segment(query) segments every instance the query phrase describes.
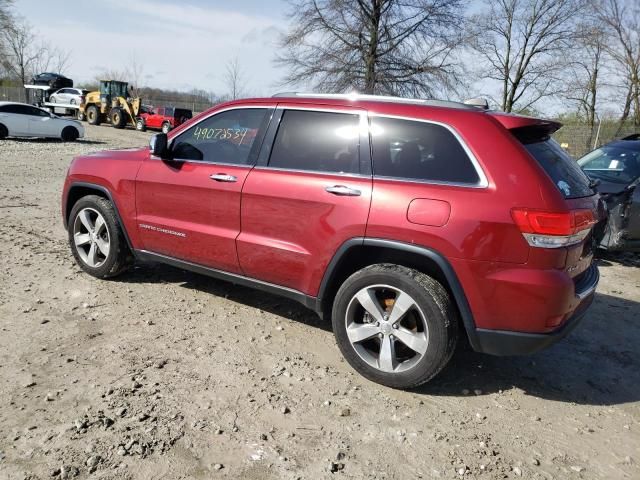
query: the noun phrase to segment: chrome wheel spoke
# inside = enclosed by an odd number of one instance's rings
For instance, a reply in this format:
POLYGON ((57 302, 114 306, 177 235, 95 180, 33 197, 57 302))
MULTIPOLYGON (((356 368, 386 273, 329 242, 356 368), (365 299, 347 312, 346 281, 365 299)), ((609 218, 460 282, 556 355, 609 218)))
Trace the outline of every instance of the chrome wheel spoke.
POLYGON ((397 296, 393 305, 392 310, 389 317, 389 322, 394 323, 400 321, 409 310, 415 306, 414 300, 407 294, 403 292, 399 292, 397 296))
POLYGON ((96 244, 101 254, 102 253, 106 258, 109 254, 110 246, 108 241, 106 241, 101 238, 96 239, 96 244))
POLYGON ((106 225, 104 220, 102 216, 100 214, 96 219, 94 226, 94 232, 96 235, 100 235, 102 231, 102 230, 106 225))
POLYGON ((75 233, 74 236, 74 241, 76 246, 80 247, 88 244, 91 243, 91 235, 87 233, 85 234, 79 233, 75 233))
POLYGON ((361 306, 378 322, 383 321, 383 314, 381 308, 377 299, 375 296, 375 290, 370 288, 365 289, 357 293, 356 297, 361 306))
POLYGON ((92 243, 87 256, 87 262, 91 267, 95 267, 97 263, 97 251, 97 247, 95 243, 92 243))
POLYGON ((400 327, 394 331, 394 334, 397 339, 409 348, 417 353, 423 355, 426 353, 428 345, 428 341, 424 332, 414 332, 404 328, 400 327))
POLYGON ((84 209, 86 210, 82 210, 78 216, 82 224, 89 233, 93 233, 94 227, 90 218, 88 210, 84 209))
POLYGON ((378 367, 382 370, 386 372, 393 372, 395 368, 397 361, 396 363, 395 347, 392 339, 389 335, 385 335, 382 339, 378 361, 378 367))
POLYGON ((351 323, 347 328, 347 333, 349 340, 353 343, 358 343, 364 341, 373 337, 377 335, 380 331, 379 327, 372 324, 365 324, 351 323))

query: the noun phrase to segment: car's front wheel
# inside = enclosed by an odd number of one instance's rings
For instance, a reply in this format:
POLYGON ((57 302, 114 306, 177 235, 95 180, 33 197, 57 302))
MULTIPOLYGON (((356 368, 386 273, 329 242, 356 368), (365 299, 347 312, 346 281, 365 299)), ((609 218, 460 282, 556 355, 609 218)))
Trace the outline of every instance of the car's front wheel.
POLYGON ((89 195, 78 200, 71 210, 68 225, 68 233, 70 246, 75 259, 78 264, 84 271, 97 278, 106 278, 115 276, 126 270, 132 264, 132 256, 128 246, 113 206, 109 200, 95 195, 89 195))
POLYGON ((395 388, 412 388, 427 382, 443 369, 455 351, 458 325, 456 311, 445 288, 433 278, 414 269, 392 264, 377 264, 365 268, 351 275, 340 288, 335 298, 332 313, 333 328, 339 348, 350 365, 365 377, 378 383, 395 388))
POLYGON ((8 135, 8 130, 4 125, 0 124, 0 139, 5 139, 8 135))
POLYGON ((61 133, 61 137, 64 142, 71 142, 76 140, 79 138, 79 134, 78 130, 74 127, 70 126, 68 126, 63 129, 61 133))

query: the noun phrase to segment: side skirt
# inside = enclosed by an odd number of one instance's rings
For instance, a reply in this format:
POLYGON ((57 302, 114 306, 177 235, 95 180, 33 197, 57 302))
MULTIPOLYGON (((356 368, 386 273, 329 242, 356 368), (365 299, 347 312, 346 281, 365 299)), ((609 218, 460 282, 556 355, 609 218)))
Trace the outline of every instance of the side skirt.
POLYGON ((310 309, 316 311, 317 301, 316 297, 310 296, 296 290, 247 277, 240 275, 219 270, 164 255, 144 250, 135 250, 135 255, 137 259, 162 263, 175 267, 190 271, 221 280, 244 286, 261 290, 273 294, 285 297, 296 301, 310 309))

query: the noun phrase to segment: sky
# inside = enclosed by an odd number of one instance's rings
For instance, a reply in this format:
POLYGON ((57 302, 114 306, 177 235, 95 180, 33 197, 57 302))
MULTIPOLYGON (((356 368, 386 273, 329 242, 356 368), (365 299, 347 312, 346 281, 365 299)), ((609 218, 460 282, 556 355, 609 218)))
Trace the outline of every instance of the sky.
POLYGON ((284 73, 273 64, 279 34, 286 29, 288 5, 284 1, 268 0, 240 0, 236 1, 202 0, 105 0, 99 2, 82 0, 47 1, 39 0, 15 0, 14 11, 28 20, 43 39, 48 43, 71 52, 70 66, 64 73, 78 84, 93 80, 103 71, 124 70, 133 58, 144 67, 140 85, 186 91, 196 88, 223 94, 228 93, 224 75, 226 64, 236 57, 246 82, 245 93, 255 95, 270 95, 284 89, 279 85, 284 73))

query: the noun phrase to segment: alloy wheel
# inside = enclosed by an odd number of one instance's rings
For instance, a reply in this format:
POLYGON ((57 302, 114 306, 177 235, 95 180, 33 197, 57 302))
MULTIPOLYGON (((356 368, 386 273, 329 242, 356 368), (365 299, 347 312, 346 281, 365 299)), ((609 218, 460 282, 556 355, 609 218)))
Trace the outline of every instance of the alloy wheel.
POLYGON ((74 243, 78 254, 84 263, 93 268, 98 268, 103 265, 109 255, 110 247, 110 237, 104 217, 96 210, 92 208, 84 208, 78 212, 74 222, 73 231, 74 243))
POLYGON ((412 297, 400 289, 387 285, 371 285, 360 290, 353 296, 348 305, 345 318, 348 339, 358 356, 370 366, 386 373, 396 373, 409 370, 417 364, 426 352, 429 344, 429 335, 425 315, 412 297))

